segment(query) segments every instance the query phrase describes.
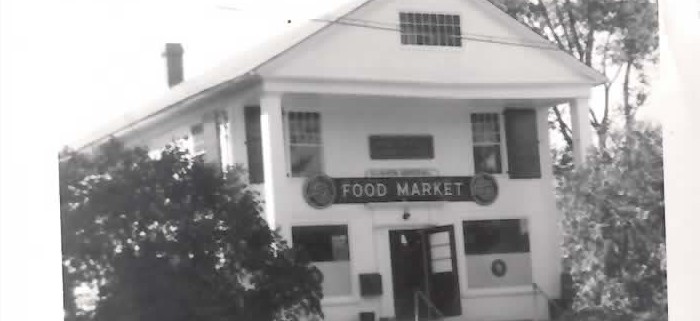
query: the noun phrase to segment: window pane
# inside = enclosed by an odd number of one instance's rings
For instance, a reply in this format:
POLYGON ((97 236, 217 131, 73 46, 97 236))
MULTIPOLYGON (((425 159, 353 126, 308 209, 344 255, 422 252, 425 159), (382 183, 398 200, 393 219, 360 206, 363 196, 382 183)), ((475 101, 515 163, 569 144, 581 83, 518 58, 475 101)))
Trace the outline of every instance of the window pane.
POLYGON ((316 112, 290 112, 288 118, 291 166, 292 176, 302 176, 322 172, 322 146, 320 122, 320 114, 316 112))
POLYGON ((322 167, 321 146, 300 146, 290 145, 291 161, 291 168, 293 176, 300 176, 319 173, 322 173, 322 167))
POLYGON ((499 115, 495 113, 475 113, 471 115, 472 135, 475 172, 498 173, 502 172, 501 164, 502 162, 501 157, 500 132, 499 115))
POLYGON ((441 46, 461 46, 459 18, 457 15, 450 15, 426 13, 399 13, 399 17, 401 29, 401 38, 402 44, 441 46))
POLYGON ((501 166, 500 145, 493 145, 491 146, 474 146, 474 151, 475 173, 485 172, 488 173, 501 173, 501 166))
POLYGON ((341 261, 349 261, 349 250, 347 230, 347 225, 328 225, 326 226, 302 226, 292 227, 292 238, 294 247, 299 249, 308 256, 312 262, 341 261))
POLYGON ((467 255, 478 254, 516 253, 524 253, 530 251, 529 244, 529 234, 527 228, 527 221, 519 219, 504 219, 502 220, 489 220, 467 221, 463 221, 463 229, 465 244, 465 250, 467 255))
POLYGON ((328 297, 352 294, 351 279, 347 225, 328 225, 326 226, 298 226, 292 227, 292 235, 293 247, 300 250, 302 254, 308 255, 310 260, 320 271, 323 275, 322 287, 324 296, 328 297))

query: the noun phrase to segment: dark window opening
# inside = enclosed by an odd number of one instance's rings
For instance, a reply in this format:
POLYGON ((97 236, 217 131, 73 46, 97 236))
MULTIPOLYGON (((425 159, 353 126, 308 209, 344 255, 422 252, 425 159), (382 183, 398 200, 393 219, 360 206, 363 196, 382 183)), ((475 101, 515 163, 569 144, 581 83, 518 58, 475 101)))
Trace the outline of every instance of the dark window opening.
POLYGON ((527 226, 527 220, 521 219, 503 219, 499 220, 487 220, 463 221, 463 229, 466 255, 487 254, 518 253, 525 253, 530 251, 529 238, 529 234, 527 226))
POLYGON ((292 240, 295 248, 301 249, 301 252, 309 256, 310 261, 315 262, 340 261, 349 261, 349 247, 348 240, 347 225, 328 225, 326 226, 298 226, 292 227, 292 240))
POLYGON ((249 182, 252 184, 259 184, 264 182, 263 160, 262 149, 260 116, 261 111, 259 106, 248 106, 244 108, 245 127, 246 135, 246 144, 248 160, 249 182))

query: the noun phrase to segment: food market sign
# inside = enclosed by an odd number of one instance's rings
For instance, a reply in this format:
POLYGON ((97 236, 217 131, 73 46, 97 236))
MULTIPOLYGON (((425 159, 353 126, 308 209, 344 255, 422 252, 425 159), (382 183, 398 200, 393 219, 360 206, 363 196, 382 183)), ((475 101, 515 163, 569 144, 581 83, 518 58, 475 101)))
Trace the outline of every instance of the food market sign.
POLYGON ((463 201, 467 202, 472 201, 485 205, 494 202, 498 192, 495 178, 486 174, 479 174, 475 176, 423 177, 390 177, 332 178, 324 175, 320 175, 308 178, 304 186, 304 197, 308 204, 316 208, 324 208, 334 204, 371 203, 395 202, 430 201, 463 201))

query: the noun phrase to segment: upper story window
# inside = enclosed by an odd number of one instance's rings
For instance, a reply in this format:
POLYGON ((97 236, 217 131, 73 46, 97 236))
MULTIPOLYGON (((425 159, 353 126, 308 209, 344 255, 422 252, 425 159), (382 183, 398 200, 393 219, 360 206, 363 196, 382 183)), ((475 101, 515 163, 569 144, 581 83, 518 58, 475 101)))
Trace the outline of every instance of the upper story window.
POLYGON ((462 47, 460 15, 454 15, 429 13, 407 12, 400 12, 401 43, 405 45, 437 46, 462 47))
POLYGON ((307 176, 323 172, 323 166, 321 130, 321 120, 320 113, 316 112, 288 112, 289 145, 291 164, 291 172, 293 177, 307 176))
POLYGON ((490 173, 502 173, 501 162, 501 140, 499 114, 495 113, 473 113, 471 117, 473 148, 475 173, 479 173, 483 172, 490 173))
POLYGON ((223 172, 228 171, 229 167, 233 165, 231 146, 230 133, 230 122, 228 118, 227 112, 220 110, 214 113, 219 156, 219 163, 223 172))
POLYGON ((189 147, 191 152, 194 157, 202 157, 206 152, 206 143, 204 133, 204 126, 201 122, 190 127, 190 138, 189 142, 190 146, 189 147))

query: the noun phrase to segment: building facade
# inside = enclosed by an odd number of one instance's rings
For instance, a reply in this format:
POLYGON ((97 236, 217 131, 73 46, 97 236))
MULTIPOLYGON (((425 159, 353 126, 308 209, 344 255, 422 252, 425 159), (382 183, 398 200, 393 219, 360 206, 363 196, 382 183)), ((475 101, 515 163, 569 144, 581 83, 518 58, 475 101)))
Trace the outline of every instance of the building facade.
MULTIPOLYGON (((205 75, 174 86, 164 99, 145 109, 144 117, 108 131, 131 146, 147 146, 154 151, 176 140, 185 139, 198 156, 223 166, 242 163, 249 171, 249 182, 262 193, 267 221, 295 246, 303 248, 324 275, 322 304, 327 320, 412 318, 438 310, 447 320, 496 320, 549 319, 548 299, 559 298, 561 266, 559 216, 555 206, 548 131, 548 109, 556 104, 570 103, 576 163, 580 163, 591 138, 588 129, 588 100, 591 87, 606 80, 484 0, 371 0, 355 2, 243 57, 236 58, 205 75)), ((105 140, 107 135, 85 145, 86 151, 105 140)))

